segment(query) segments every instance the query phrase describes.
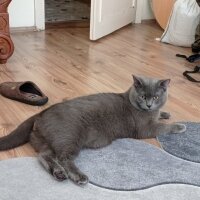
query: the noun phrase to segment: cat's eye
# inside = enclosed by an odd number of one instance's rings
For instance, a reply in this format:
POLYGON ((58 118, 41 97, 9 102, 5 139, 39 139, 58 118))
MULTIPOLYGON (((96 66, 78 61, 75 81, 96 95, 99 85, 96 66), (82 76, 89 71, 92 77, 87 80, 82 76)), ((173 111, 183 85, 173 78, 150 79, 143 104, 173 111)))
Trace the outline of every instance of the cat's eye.
POLYGON ((158 100, 160 98, 158 96, 154 96, 153 98, 154 100, 158 100))
POLYGON ((142 95, 141 98, 145 100, 146 98, 146 96, 142 95))

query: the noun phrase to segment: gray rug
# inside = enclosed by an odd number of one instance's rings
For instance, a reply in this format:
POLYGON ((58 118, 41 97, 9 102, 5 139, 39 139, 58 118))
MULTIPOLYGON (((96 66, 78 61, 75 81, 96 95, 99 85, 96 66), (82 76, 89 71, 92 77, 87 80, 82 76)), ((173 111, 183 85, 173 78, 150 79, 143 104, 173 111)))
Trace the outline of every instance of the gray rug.
POLYGON ((117 191, 101 188, 91 184, 86 185, 85 187, 81 187, 77 186, 69 181, 59 182, 55 181, 48 173, 47 174, 38 162, 36 158, 17 158, 4 161, 0 161, 0 200, 134 200, 176 200, 186 200, 190 199, 195 200, 199 200, 200 194, 200 188, 195 186, 179 184, 170 184, 162 185, 144 190, 134 191, 117 191))
POLYGON ((120 139, 115 141, 110 145, 104 148, 99 149, 95 150, 83 150, 80 154, 76 160, 77 164, 82 171, 88 175, 91 183, 101 187, 110 189, 119 190, 136 190, 143 189, 162 184, 171 183, 182 183, 200 186, 200 164, 190 162, 177 158, 154 146, 137 140, 131 139, 120 139))
POLYGON ((179 134, 159 135, 157 138, 161 145, 164 150, 171 154, 184 159, 187 160, 200 163, 200 123, 190 122, 185 122, 187 123, 183 123, 187 126, 187 130, 185 133, 179 134))

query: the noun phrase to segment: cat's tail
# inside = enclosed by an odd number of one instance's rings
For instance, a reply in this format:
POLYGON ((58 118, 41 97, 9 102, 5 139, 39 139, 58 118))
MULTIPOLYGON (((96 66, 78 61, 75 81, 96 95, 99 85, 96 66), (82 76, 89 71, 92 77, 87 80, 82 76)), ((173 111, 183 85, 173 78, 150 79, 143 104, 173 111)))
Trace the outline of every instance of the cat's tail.
POLYGON ((21 124, 14 130, 8 135, 1 138, 0 139, 0 151, 6 150, 17 147, 28 142, 29 140, 30 134, 32 130, 35 120, 35 119, 37 115, 35 115, 26 120, 21 124))

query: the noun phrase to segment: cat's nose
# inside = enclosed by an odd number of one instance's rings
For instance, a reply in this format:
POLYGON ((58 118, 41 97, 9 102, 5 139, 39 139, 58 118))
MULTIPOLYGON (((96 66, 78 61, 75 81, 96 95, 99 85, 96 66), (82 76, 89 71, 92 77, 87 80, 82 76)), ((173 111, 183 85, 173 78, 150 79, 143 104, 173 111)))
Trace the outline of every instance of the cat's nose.
POLYGON ((148 103, 147 106, 150 110, 151 106, 150 103, 149 105, 148 103))

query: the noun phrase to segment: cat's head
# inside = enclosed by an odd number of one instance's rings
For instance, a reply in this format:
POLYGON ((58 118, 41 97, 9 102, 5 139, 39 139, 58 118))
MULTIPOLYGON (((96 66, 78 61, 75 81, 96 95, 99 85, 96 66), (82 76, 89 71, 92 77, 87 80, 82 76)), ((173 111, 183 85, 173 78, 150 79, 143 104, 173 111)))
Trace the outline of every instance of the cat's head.
POLYGON ((167 92, 168 86, 170 82, 170 79, 160 80, 144 77, 138 77, 133 75, 133 81, 134 81, 133 85, 130 90, 129 97, 130 101, 134 107, 138 109, 138 110, 149 111, 153 111, 158 110, 164 105, 167 100, 168 93, 167 92))

